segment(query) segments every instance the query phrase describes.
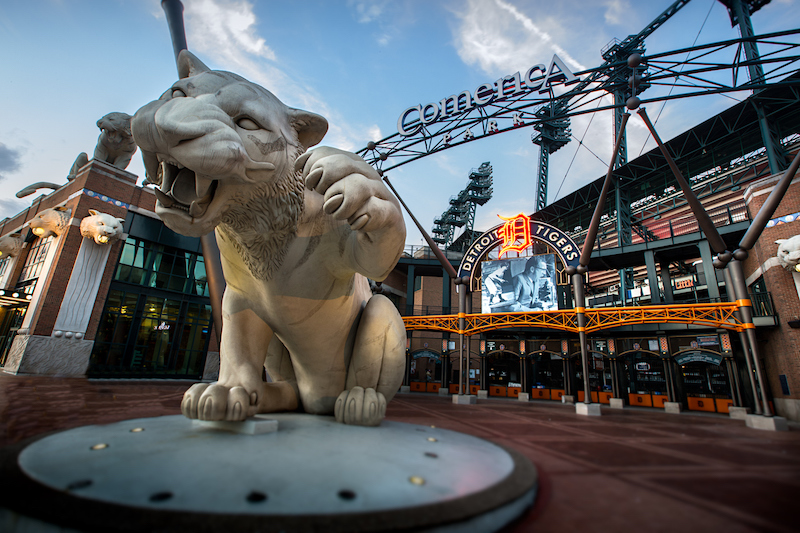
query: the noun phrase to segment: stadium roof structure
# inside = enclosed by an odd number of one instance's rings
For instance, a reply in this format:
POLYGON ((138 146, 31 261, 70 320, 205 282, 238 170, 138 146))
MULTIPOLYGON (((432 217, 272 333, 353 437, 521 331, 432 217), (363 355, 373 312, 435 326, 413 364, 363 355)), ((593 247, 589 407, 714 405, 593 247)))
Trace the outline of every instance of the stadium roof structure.
MULTIPOLYGON (((800 70, 776 86, 762 91, 682 133, 665 143, 685 177, 695 183, 698 176, 702 176, 709 185, 697 193, 701 201, 710 195, 742 188, 735 176, 729 169, 761 150, 764 145, 755 104, 759 103, 765 110, 767 117, 779 139, 790 139, 800 133, 800 70), (717 175, 725 178, 712 179, 717 175)), ((614 176, 627 191, 633 206, 633 224, 687 205, 679 190, 673 194, 664 194, 665 190, 678 185, 659 149, 657 147, 613 171, 614 176)), ((587 228, 603 185, 604 175, 585 186, 565 196, 533 214, 532 218, 545 222, 572 234, 577 242, 581 242, 585 233, 577 228, 587 228)), ((613 189, 607 201, 605 214, 612 219, 616 215, 613 189)), ((769 168, 762 168, 761 175, 769 175, 769 168)), ((626 260, 619 264, 606 266, 622 268, 626 260)), ((747 173, 739 172, 737 177, 742 178, 747 173)), ((753 176, 751 172, 746 181, 752 181, 753 176)))

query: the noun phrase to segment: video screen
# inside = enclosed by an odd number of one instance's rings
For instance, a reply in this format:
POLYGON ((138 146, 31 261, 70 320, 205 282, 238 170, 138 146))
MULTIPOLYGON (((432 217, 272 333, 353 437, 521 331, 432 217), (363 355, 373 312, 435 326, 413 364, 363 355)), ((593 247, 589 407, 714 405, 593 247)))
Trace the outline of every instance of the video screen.
POLYGON ((503 259, 482 262, 482 313, 497 313, 558 310, 556 287, 555 254, 547 254, 529 257, 503 259))

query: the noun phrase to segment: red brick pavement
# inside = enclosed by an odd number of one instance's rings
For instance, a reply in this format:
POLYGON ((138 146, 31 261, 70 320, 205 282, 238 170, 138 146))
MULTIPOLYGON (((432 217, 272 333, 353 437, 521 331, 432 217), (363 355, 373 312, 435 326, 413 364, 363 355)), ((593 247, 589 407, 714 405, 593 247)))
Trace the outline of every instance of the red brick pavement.
MULTIPOLYGON (((792 423, 790 432, 767 432, 746 428, 743 422, 718 415, 670 415, 651 409, 604 410, 601 417, 576 416, 573 407, 549 402, 524 403, 512 400, 483 400, 475 406, 453 405, 449 399, 427 394, 398 395, 389 405, 387 416, 390 420, 441 427, 481 437, 519 450, 535 464, 541 477, 536 505, 508 531, 515 533, 531 531, 612 531, 751 532, 755 531, 800 532, 800 521, 797 510, 800 499, 800 426, 792 423)), ((179 413, 180 399, 190 382, 132 381, 105 381, 0 375, 0 445, 7 445, 44 432, 84 425, 179 413)))

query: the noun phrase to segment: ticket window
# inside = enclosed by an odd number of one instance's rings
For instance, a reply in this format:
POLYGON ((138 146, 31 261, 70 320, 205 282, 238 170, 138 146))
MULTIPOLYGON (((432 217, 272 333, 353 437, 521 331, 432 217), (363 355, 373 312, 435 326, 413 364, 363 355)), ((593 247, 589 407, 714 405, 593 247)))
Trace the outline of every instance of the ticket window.
MULTIPOLYGON (((593 352, 588 360, 589 378, 589 387, 590 391, 597 392, 611 389, 611 383, 610 364, 608 360, 601 357, 596 357, 593 352)), ((571 359, 571 363, 577 391, 584 391, 584 386, 582 360, 580 356, 571 359)))
POLYGON ((706 411, 724 413, 728 413, 732 403, 729 376, 724 366, 712 364, 705 362, 687 362, 681 366, 680 372, 683 391, 689 410, 706 411))
MULTIPOLYGON (((481 362, 480 357, 471 357, 467 359, 469 367, 465 370, 465 374, 468 384, 474 386, 480 386, 481 362)), ((457 351, 451 358, 449 364, 450 374, 450 384, 459 384, 459 377, 460 365, 457 351)))
POLYGON ((724 367, 700 362, 691 362, 682 366, 681 369, 684 390, 687 396, 700 396, 709 395, 730 396, 730 385, 727 373, 724 367))
POLYGON ((625 370, 628 386, 628 392, 631 394, 645 394, 666 395, 667 387, 663 363, 660 358, 639 352, 636 352, 625 359, 625 370))
POLYGON ((520 383, 520 378, 519 357, 511 354, 502 354, 504 355, 489 357, 487 375, 489 386, 509 387, 509 383, 520 383))
POLYGON ((537 362, 535 367, 536 373, 534 377, 533 388, 560 389, 564 389, 563 360, 559 357, 554 360, 550 354, 543 354, 537 362))
POLYGON ((441 364, 438 358, 421 357, 416 360, 416 370, 419 381, 431 382, 433 381, 437 382, 441 381, 441 364))

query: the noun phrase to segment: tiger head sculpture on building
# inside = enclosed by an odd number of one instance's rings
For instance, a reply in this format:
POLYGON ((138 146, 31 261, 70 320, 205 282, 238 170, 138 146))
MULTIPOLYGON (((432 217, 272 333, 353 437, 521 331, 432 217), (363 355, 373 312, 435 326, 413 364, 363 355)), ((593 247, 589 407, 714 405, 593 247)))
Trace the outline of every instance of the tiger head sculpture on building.
POLYGON ((117 218, 105 213, 90 209, 89 216, 85 217, 81 221, 80 226, 81 236, 92 239, 97 245, 107 245, 121 238, 123 234, 123 225, 125 220, 121 218, 117 218))
POLYGON ((156 184, 157 213, 168 227, 183 235, 200 236, 215 230, 227 285, 223 299, 223 320, 219 382, 193 385, 184 396, 181 409, 187 417, 208 420, 242 420, 253 414, 298 409, 317 414, 333 414, 340 423, 377 426, 384 415, 386 405, 401 385, 405 359, 405 326, 389 298, 371 294, 367 278, 382 281, 392 270, 404 247, 405 228, 399 203, 386 188, 376 170, 354 154, 331 148, 306 149, 320 142, 328 128, 325 118, 286 106, 267 90, 227 71, 212 71, 187 50, 181 52, 178 60, 180 77, 159 99, 140 108, 132 122, 132 133, 143 154, 149 182, 156 184), (264 366, 272 381, 261 379, 264 366))
POLYGON ((25 243, 20 232, 6 235, 0 238, 0 259, 4 259, 8 257, 16 257, 23 248, 25 243))
POLYGON ((71 218, 71 209, 61 206, 45 209, 36 215, 29 223, 32 232, 38 237, 43 238, 61 235, 67 227, 71 218))
POLYGON ((788 270, 796 270, 800 264, 800 235, 796 235, 788 239, 779 239, 774 242, 778 244, 777 257, 781 266, 788 270))

